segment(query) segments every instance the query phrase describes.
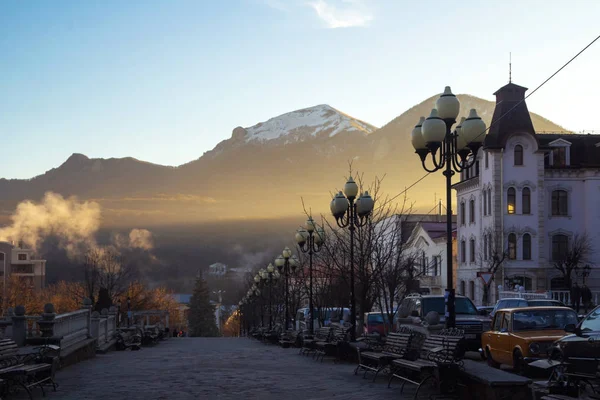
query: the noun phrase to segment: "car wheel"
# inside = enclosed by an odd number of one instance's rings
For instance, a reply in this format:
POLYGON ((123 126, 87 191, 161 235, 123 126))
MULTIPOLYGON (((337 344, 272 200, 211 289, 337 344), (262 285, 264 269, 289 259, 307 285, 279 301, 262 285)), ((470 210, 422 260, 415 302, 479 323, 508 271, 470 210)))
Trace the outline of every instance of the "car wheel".
POLYGON ((487 363, 490 367, 495 368, 499 368, 500 366, 500 364, 494 361, 489 350, 490 349, 486 349, 486 355, 487 363))
POLYGON ((520 375, 524 375, 525 371, 525 364, 523 358, 523 356, 520 350, 515 350, 513 356, 513 369, 515 373, 520 375))

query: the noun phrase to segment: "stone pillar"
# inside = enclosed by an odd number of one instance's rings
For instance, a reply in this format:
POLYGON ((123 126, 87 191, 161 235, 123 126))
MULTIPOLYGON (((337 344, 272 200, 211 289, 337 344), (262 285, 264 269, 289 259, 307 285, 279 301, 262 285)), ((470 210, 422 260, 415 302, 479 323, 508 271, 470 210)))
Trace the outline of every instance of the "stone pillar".
POLYGON ((104 308, 101 310, 101 314, 100 317, 105 320, 104 327, 104 334, 105 342, 109 341, 108 340, 108 309, 104 308))
POLYGON ((18 305, 14 311, 15 314, 12 318, 13 323, 12 326, 12 339, 16 342, 18 346, 24 346, 26 342, 26 327, 25 309, 23 305, 18 305))
POLYGON ((48 302, 44 307, 44 311, 37 323, 41 332, 41 336, 45 338, 49 338, 54 336, 54 329, 55 319, 56 315, 54 305, 48 302))
POLYGON ((91 313, 91 320, 90 329, 91 337, 97 339, 99 338, 99 328, 100 314, 96 311, 95 311, 91 313))
POLYGON ((93 337, 92 332, 91 322, 92 312, 92 303, 90 299, 86 297, 83 298, 82 307, 80 308, 88 310, 87 327, 87 334, 88 338, 89 338, 93 337))

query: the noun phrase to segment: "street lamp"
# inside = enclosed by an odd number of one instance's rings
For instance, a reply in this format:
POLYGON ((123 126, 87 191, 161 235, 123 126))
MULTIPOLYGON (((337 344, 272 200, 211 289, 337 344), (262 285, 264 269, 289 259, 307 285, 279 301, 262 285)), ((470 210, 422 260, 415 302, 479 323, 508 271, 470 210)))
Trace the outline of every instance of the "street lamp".
POLYGON ((310 322, 309 327, 311 336, 314 332, 313 300, 313 269, 312 265, 313 261, 313 254, 319 252, 324 241, 325 233, 322 227, 317 228, 311 216, 308 217, 305 228, 300 228, 296 233, 295 238, 301 251, 309 254, 309 310, 310 322))
POLYGON ((350 340, 355 342, 356 336, 356 314, 354 259, 354 233, 356 228, 365 226, 368 222, 374 207, 374 202, 367 190, 357 198, 359 190, 358 186, 350 175, 344 187, 343 194, 341 190, 332 200, 330 206, 331 211, 339 227, 344 228, 348 227, 350 234, 350 293, 351 313, 352 323, 353 327, 350 332, 350 340))
POLYGON ((260 273, 262 280, 269 288, 269 330, 272 330, 272 285, 280 278, 279 272, 276 271, 274 266, 270 263, 265 270, 261 270, 260 273))
POLYGON ((286 246, 281 255, 275 259, 275 264, 279 271, 279 272, 284 274, 285 280, 285 330, 289 329, 289 320, 290 322, 289 313, 289 276, 295 272, 296 268, 299 264, 298 259, 294 256, 292 256, 291 250, 286 246))
POLYGON ((455 291, 453 286, 452 253, 452 204, 451 181, 454 174, 472 167, 476 160, 478 151, 482 145, 485 135, 486 125, 478 115, 475 109, 471 109, 467 119, 463 118, 453 132, 451 128, 456 122, 460 109, 460 102, 451 91, 450 87, 446 87, 444 92, 436 102, 436 106, 426 120, 423 116, 412 131, 411 140, 416 152, 420 158, 424 169, 428 172, 433 172, 444 169, 443 174, 446 178, 446 206, 447 216, 446 227, 447 253, 446 257, 447 265, 446 314, 446 328, 455 328, 456 315, 455 310, 455 291), (428 168, 425 162, 428 154, 432 156, 433 168, 428 168))

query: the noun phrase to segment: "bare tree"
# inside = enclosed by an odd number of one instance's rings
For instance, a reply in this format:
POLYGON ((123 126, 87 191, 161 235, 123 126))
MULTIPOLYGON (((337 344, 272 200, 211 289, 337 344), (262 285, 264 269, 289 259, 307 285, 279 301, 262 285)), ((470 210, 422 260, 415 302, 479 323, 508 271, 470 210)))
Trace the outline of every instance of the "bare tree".
POLYGON ((507 249, 503 248, 503 233, 500 231, 496 231, 490 228, 485 228, 483 235, 483 239, 479 241, 480 243, 479 260, 484 272, 491 273, 491 278, 486 284, 484 281, 483 289, 482 304, 486 305, 490 305, 490 298, 489 293, 497 271, 502 266, 509 255, 507 249))
POLYGON ((577 274, 581 265, 584 264, 591 264, 591 256, 594 251, 592 243, 588 234, 584 233, 582 234, 575 234, 572 240, 568 243, 566 251, 562 254, 558 254, 555 261, 553 263, 554 268, 560 272, 567 288, 572 287, 572 275, 573 273, 577 274))
POLYGON ((121 255, 115 250, 108 248, 92 248, 86 253, 84 261, 84 283, 87 295, 94 303, 99 290, 102 288, 107 290, 110 299, 115 299, 123 294, 134 277, 133 268, 129 265, 123 262, 121 255))

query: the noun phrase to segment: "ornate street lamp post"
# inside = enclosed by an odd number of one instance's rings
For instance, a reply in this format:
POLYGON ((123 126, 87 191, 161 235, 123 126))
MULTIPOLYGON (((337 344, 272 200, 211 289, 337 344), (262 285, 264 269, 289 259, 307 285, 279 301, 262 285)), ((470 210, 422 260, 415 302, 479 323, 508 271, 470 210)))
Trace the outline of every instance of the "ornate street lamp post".
POLYGON ((374 201, 366 190, 357 200, 359 188, 351 176, 350 176, 344 187, 343 194, 341 190, 332 200, 330 205, 331 211, 339 227, 344 228, 348 227, 350 234, 350 289, 351 321, 353 327, 350 332, 350 340, 355 342, 356 336, 356 316, 355 283, 354 260, 354 232, 357 227, 362 227, 366 225, 373 210, 374 206, 374 201))
POLYGON ((272 287, 275 282, 279 279, 280 275, 278 271, 276 271, 274 266, 270 263, 266 270, 262 269, 260 271, 261 278, 264 283, 269 286, 269 292, 268 296, 269 300, 269 330, 272 330, 272 324, 273 320, 272 315, 272 287))
POLYGON ((453 282, 452 257, 452 204, 451 181, 454 174, 470 168, 476 161, 477 153, 481 146, 485 136, 486 125, 477 114, 476 109, 471 109, 467 119, 463 118, 453 132, 452 127, 456 122, 460 108, 460 102, 451 91, 450 87, 446 87, 444 92, 436 102, 436 106, 426 120, 423 116, 412 131, 411 140, 414 147, 421 160, 423 168, 428 172, 433 172, 444 169, 443 174, 446 178, 447 246, 447 287, 445 295, 446 301, 446 327, 451 328, 455 327, 456 314, 455 309, 455 292, 453 282), (430 153, 434 168, 427 168, 426 159, 430 153))
POLYGON ((298 259, 294 256, 292 256, 291 250, 287 247, 283 250, 282 254, 275 259, 275 263, 280 273, 283 273, 285 278, 285 289, 284 287, 285 295, 285 330, 289 329, 289 323, 290 319, 289 312, 289 278, 291 274, 295 272, 296 268, 299 264, 298 259))
POLYGON ((309 327, 311 336, 314 332, 314 318, 313 311, 314 313, 313 300, 313 254, 319 252, 323 243, 325 235, 324 231, 322 227, 317 228, 311 216, 308 217, 305 228, 300 228, 295 235, 296 240, 301 251, 309 254, 309 312, 310 322, 309 327))

